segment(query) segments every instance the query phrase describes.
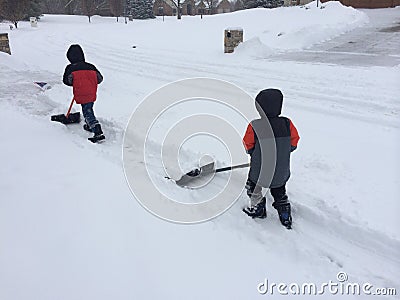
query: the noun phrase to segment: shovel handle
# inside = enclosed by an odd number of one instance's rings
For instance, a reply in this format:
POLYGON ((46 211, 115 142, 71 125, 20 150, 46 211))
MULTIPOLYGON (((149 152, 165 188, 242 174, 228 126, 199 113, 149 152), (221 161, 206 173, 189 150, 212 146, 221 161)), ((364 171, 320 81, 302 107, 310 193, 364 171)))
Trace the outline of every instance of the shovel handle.
POLYGON ((215 172, 216 173, 222 172, 235 169, 239 168, 243 168, 248 167, 251 165, 248 163, 244 163, 246 164, 243 164, 232 166, 216 169, 215 172))
POLYGON ((74 101, 74 99, 73 97, 69 107, 68 111, 66 115, 66 118, 68 118, 70 114, 74 101))

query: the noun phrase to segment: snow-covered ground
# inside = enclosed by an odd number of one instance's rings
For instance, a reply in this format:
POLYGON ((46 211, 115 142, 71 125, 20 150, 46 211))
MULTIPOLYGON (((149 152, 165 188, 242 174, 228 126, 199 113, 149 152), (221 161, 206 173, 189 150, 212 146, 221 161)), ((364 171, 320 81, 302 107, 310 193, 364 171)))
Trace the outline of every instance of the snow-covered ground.
MULTIPOLYGON (((399 8, 374 10, 355 10, 333 2, 326 3, 324 9, 317 9, 314 1, 306 7, 259 9, 214 16, 157 19, 124 23, 113 18, 93 17, 91 25, 84 16, 43 16, 37 29, 22 21, 18 30, 9 31, 7 23, 0 23, 0 32, 9 32, 12 56, 0 52, 0 158, 0 299, 253 299, 270 296, 258 294, 257 287, 266 278, 272 283, 337 282, 337 272, 347 272, 348 282, 371 283, 376 288, 396 288, 400 293, 400 237, 397 216, 399 209, 400 176, 398 155, 400 127, 399 117, 400 71, 396 49, 397 32, 386 32, 386 38, 372 32, 398 25, 399 8), (125 179, 121 155, 124 130, 133 111, 148 94, 172 81, 194 77, 209 77, 232 82, 254 97, 260 90, 270 87, 280 88, 285 95, 284 113, 294 121, 301 136, 299 147, 292 157, 292 177, 288 184, 288 194, 293 206, 294 228, 290 232, 281 226, 268 198, 268 219, 254 221, 242 214, 241 207, 247 203, 245 192, 233 207, 212 221, 190 226, 166 222, 149 213, 133 198, 125 179), (106 78, 99 88, 95 109, 108 140, 100 145, 90 144, 80 125, 65 126, 49 121, 51 115, 65 112, 71 97, 71 89, 62 84, 61 77, 67 62, 65 53, 71 43, 81 43, 88 61, 96 65, 106 78), (223 30, 228 27, 241 27, 244 31, 244 42, 234 54, 223 54, 223 30), (362 41, 364 36, 377 39, 370 61, 364 58, 366 49, 375 43, 367 41, 368 47, 358 47, 346 41, 362 41), (48 81, 53 87, 43 92, 32 81, 48 81)), ((214 193, 222 183, 217 179, 199 191, 181 189, 168 180, 162 188, 179 198, 214 193)), ((186 165, 197 163, 197 149, 188 149, 186 165)), ((220 150, 210 142, 209 154, 218 157, 220 150)), ((216 112, 212 105, 204 104, 202 111, 216 112)), ((357 299, 361 297, 336 295, 336 298, 357 299)), ((149 166, 151 173, 162 169, 158 166, 149 166)), ((327 292, 321 298, 335 298, 327 292)), ((223 157, 218 163, 227 164, 223 157)), ((245 127, 236 129, 244 133, 245 127)))

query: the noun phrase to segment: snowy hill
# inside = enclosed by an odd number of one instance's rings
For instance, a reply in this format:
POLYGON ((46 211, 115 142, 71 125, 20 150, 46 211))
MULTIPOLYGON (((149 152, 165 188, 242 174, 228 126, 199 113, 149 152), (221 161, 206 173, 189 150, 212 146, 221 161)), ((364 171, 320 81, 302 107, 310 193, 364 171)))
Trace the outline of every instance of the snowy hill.
MULTIPOLYGON (((396 288, 399 294, 400 260, 400 236, 397 216, 400 179, 398 168, 399 104, 399 66, 359 66, 337 63, 282 61, 278 59, 281 54, 296 55, 344 35, 354 29, 377 24, 363 11, 342 6, 336 2, 325 3, 322 10, 314 2, 304 7, 249 10, 215 16, 172 18, 117 23, 115 18, 93 17, 91 25, 84 16, 45 15, 39 22, 37 29, 22 21, 18 30, 9 31, 7 23, 0 23, 0 32, 9 32, 12 56, 0 52, 0 133, 1 137, 0 200, 0 299, 255 299, 270 296, 270 291, 262 296, 257 289, 267 278, 269 283, 315 283, 318 287, 329 281, 340 282, 336 275, 345 271, 350 283, 371 283, 371 293, 378 288, 396 288), (283 112, 295 122, 301 137, 299 147, 292 157, 292 176, 288 184, 288 195, 293 207, 294 230, 289 231, 282 227, 268 197, 268 219, 251 220, 240 211, 247 202, 245 191, 227 212, 210 221, 194 225, 184 225, 167 222, 146 211, 133 196, 125 179, 122 158, 123 135, 132 113, 146 96, 173 81, 193 77, 214 78, 233 83, 253 97, 262 89, 272 87, 280 88, 285 96, 283 112), (65 53, 72 43, 82 44, 88 62, 94 63, 104 76, 104 82, 100 85, 95 109, 108 140, 100 145, 90 144, 81 125, 64 126, 50 121, 50 115, 65 113, 72 95, 71 89, 62 84, 61 77, 67 62, 65 53), (234 54, 223 54, 223 30, 228 27, 241 27, 244 31, 244 41, 234 54), (32 81, 48 81, 53 88, 42 92, 32 81)), ((222 175, 203 188, 196 190, 183 189, 164 179, 163 165, 155 158, 162 144, 154 134, 148 152, 150 159, 148 169, 155 177, 157 187, 183 202, 200 201, 222 188, 228 174, 222 175)), ((246 127, 232 113, 214 105, 199 101, 166 115, 157 128, 168 128, 185 114, 212 113, 231 121, 236 131, 244 133, 246 127)), ((182 153, 183 165, 190 170, 204 153, 215 156, 219 167, 230 164, 228 154, 213 140, 201 140, 201 146, 188 144, 182 153)), ((399 8, 378 10, 382 19, 396 20, 399 8)), ((321 299, 335 298, 326 289, 321 299)), ((377 296, 370 299, 395 299, 395 296, 377 296)), ((336 298, 359 299, 357 295, 342 296, 336 298)), ((133 163, 143 163, 138 155, 133 163)), ((246 175, 246 170, 239 170, 237 174, 246 175)), ((303 294, 299 299, 314 298, 303 294)), ((275 286, 274 298, 280 296, 275 286)))

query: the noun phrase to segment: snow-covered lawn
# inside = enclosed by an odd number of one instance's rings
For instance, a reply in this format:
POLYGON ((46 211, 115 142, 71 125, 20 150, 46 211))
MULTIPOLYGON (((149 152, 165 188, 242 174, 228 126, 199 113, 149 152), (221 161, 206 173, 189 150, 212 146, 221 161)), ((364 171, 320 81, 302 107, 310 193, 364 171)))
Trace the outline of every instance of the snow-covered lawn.
MULTIPOLYGON (((349 282, 370 283, 375 287, 397 288, 400 293, 399 226, 398 220, 400 175, 398 154, 400 129, 399 114, 400 66, 358 66, 335 63, 279 61, 278 56, 296 53, 327 42, 334 43, 336 37, 374 22, 365 12, 342 6, 336 2, 325 3, 325 9, 317 9, 314 1, 306 7, 250 10, 215 16, 172 18, 117 23, 115 18, 93 17, 91 25, 84 16, 45 15, 34 29, 23 21, 18 30, 9 31, 7 23, 0 23, 0 32, 9 32, 12 56, 0 52, 0 162, 0 299, 255 299, 261 296, 256 287, 266 278, 272 283, 337 282, 337 272, 347 272, 349 282), (281 89, 285 97, 283 113, 295 122, 301 137, 299 147, 292 157, 292 177, 287 186, 293 209, 294 228, 290 232, 281 226, 268 198, 268 219, 255 221, 246 217, 240 210, 248 202, 244 192, 232 208, 212 221, 190 226, 166 222, 147 212, 133 197, 125 180, 122 159, 123 134, 132 112, 149 93, 173 81, 193 77, 209 77, 234 83, 253 97, 262 89, 273 87, 281 89), (90 144, 80 125, 65 126, 50 121, 50 115, 66 112, 73 91, 61 83, 68 46, 74 43, 82 45, 88 62, 94 63, 104 76, 104 82, 100 85, 95 109, 108 140, 100 145, 90 144), (223 30, 229 27, 242 27, 245 41, 234 54, 223 54, 223 30), (43 92, 32 81, 48 81, 53 87, 43 92)), ((189 194, 200 195, 215 192, 220 186, 217 180, 198 191, 183 190, 167 180, 162 187, 183 201, 189 194)), ((188 150, 184 164, 196 164, 198 149, 188 150)), ((224 113, 205 103, 201 112, 219 113, 224 119, 224 113)), ((219 157, 221 151, 210 142, 209 154, 219 157)), ((399 12, 399 8, 380 10, 391 17, 399 12)), ((162 170, 160 166, 149 165, 150 173, 162 170)), ((322 298, 335 298, 326 291, 322 298)), ((221 158, 218 163, 227 164, 227 159, 221 158)), ((244 134, 245 128, 236 128, 244 134)), ((345 299, 360 298, 352 295, 345 299)))

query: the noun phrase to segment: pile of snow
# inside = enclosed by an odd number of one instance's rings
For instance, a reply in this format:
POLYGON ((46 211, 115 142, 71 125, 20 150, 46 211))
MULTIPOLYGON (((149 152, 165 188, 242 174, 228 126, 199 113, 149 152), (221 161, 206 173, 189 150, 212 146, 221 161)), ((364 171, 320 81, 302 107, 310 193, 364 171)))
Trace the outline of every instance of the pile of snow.
POLYGON ((255 56, 264 57, 271 53, 278 51, 282 51, 295 50, 307 48, 317 43, 328 40, 336 36, 344 33, 364 24, 368 21, 368 17, 362 12, 342 5, 339 1, 331 1, 317 7, 315 2, 299 7, 285 7, 272 10, 256 9, 252 11, 252 20, 261 20, 260 24, 255 25, 247 22, 245 28, 246 39, 243 44, 239 46, 238 50, 245 53, 249 52, 255 56))

